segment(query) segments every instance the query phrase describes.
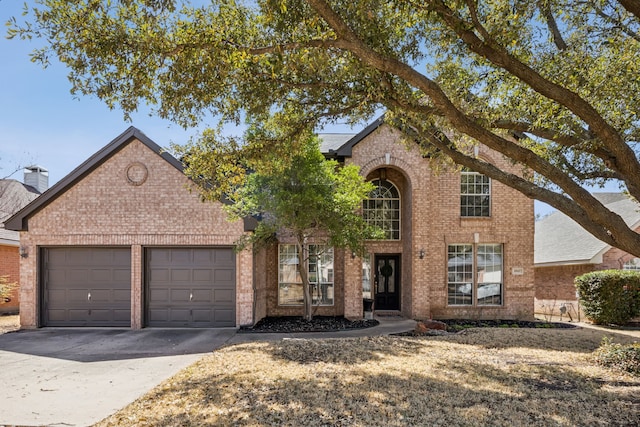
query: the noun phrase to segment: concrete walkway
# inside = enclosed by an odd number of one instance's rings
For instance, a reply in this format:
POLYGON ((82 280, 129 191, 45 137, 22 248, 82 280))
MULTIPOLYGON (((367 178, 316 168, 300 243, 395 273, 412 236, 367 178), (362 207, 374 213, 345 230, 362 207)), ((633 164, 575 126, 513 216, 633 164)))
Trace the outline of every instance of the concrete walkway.
POLYGON ((237 333, 235 328, 217 329, 149 329, 137 330, 121 329, 49 328, 0 334, 0 370, 2 377, 0 388, 0 425, 41 426, 85 426, 93 424, 114 413, 186 367, 194 363, 205 355, 224 345, 255 341, 278 340, 286 338, 335 338, 393 334, 413 329, 415 321, 397 318, 379 318, 380 324, 372 328, 333 332, 283 334, 259 333, 237 333))

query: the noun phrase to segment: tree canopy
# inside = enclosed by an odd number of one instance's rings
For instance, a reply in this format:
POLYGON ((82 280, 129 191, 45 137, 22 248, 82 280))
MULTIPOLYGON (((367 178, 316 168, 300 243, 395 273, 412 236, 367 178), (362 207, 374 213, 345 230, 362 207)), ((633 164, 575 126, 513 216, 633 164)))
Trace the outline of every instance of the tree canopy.
POLYGON ((235 177, 230 185, 227 179, 223 180, 226 196, 230 202, 224 207, 233 219, 259 217, 255 231, 237 242, 240 249, 250 245, 256 247, 271 242, 277 233, 283 234, 284 241, 292 241, 297 247, 297 266, 302 282, 305 318, 310 320, 312 316, 312 298, 307 266, 310 257, 319 258, 322 254, 309 248, 348 248, 357 253, 364 253, 364 240, 382 237, 381 229, 368 225, 359 212, 363 201, 373 189, 373 185, 365 180, 359 173, 359 167, 352 165, 339 165, 337 161, 325 159, 319 148, 319 141, 308 132, 297 134, 296 140, 298 148, 289 156, 269 154, 268 168, 257 163, 252 159, 252 155, 241 147, 232 148, 232 157, 228 155, 233 144, 205 143, 206 138, 182 148, 187 174, 200 180, 202 195, 215 199, 219 196, 220 186, 216 183, 221 175, 229 173, 235 177), (234 166, 221 172, 211 166, 211 153, 219 153, 217 164, 234 166))
POLYGON ((640 257, 640 236, 583 188, 616 180, 634 199, 640 199, 639 125, 640 97, 640 3, 635 0, 548 0, 526 1, 500 0, 301 0, 213 1, 194 6, 171 0, 40 0, 24 21, 10 21, 9 37, 38 37, 45 41, 44 47, 34 52, 33 59, 46 65, 52 55, 67 65, 73 92, 97 96, 112 107, 131 113, 143 102, 152 106, 157 114, 189 127, 210 113, 222 122, 247 122, 256 130, 268 125, 279 129, 277 140, 269 129, 247 135, 242 143, 252 147, 255 153, 285 149, 294 133, 340 121, 357 123, 384 109, 387 121, 434 159, 448 159, 482 173, 562 211, 602 241, 640 257), (473 156, 473 144, 482 144, 503 154, 531 174, 511 174, 473 156))

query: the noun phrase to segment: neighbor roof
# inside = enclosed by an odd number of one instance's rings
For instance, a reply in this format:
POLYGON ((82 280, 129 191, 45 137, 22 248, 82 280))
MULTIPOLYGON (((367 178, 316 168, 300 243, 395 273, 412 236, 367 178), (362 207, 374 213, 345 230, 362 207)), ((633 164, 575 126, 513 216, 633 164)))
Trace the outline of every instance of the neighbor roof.
MULTIPOLYGON (((598 264, 602 262, 602 255, 612 247, 597 239, 573 220, 561 212, 556 211, 535 224, 535 241, 534 262, 536 266, 570 265, 577 264, 598 264)), ((633 229, 640 227, 640 205, 622 193, 593 193, 594 197, 603 203, 610 210, 620 215, 627 225, 633 229)))
POLYGON ((19 244, 19 234, 17 231, 5 229, 4 222, 10 217, 40 195, 40 192, 32 186, 24 184, 14 179, 0 179, 0 244, 6 244, 16 246, 19 244))

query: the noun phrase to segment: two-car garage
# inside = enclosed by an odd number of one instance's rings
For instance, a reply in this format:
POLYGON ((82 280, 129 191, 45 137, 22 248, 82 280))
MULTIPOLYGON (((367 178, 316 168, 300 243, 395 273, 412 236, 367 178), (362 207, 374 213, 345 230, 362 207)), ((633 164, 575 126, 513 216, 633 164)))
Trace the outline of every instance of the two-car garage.
MULTIPOLYGON (((154 327, 233 327, 236 323, 235 309, 236 293, 236 256, 231 247, 150 247, 143 250, 142 267, 144 284, 141 288, 144 314, 144 325, 154 327)), ((51 247, 41 249, 41 284, 41 325, 46 326, 94 326, 127 327, 131 325, 132 280, 131 267, 132 259, 130 247, 51 247)))

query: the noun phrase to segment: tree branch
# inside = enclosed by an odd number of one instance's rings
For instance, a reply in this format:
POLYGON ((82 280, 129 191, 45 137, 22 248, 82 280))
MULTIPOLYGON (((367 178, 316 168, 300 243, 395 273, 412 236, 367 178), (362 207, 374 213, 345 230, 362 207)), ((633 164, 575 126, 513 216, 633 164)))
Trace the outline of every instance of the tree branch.
POLYGON ((557 48, 561 51, 566 50, 568 46, 564 40, 556 22, 555 18, 552 13, 551 9, 549 5, 545 0, 542 0, 537 2, 538 7, 541 13, 545 18, 550 32, 551 32, 554 42, 557 48))

